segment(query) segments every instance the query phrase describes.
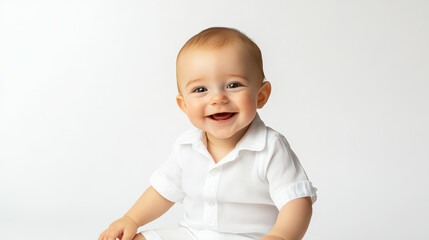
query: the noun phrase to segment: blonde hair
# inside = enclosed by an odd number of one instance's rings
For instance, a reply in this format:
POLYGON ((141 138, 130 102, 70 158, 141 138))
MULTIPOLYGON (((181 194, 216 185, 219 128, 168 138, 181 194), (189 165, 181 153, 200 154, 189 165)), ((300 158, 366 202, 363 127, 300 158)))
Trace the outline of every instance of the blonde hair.
MULTIPOLYGON (((178 79, 178 64, 181 53, 188 49, 193 48, 206 48, 215 49, 223 47, 235 42, 241 41, 256 65, 259 73, 258 79, 261 84, 265 78, 263 67, 262 55, 260 50, 258 46, 248 37, 237 29, 224 27, 212 27, 204 30, 195 35, 186 42, 179 52, 177 56, 176 63, 176 82, 178 79)), ((180 90, 177 81, 177 88, 180 93, 180 90)))

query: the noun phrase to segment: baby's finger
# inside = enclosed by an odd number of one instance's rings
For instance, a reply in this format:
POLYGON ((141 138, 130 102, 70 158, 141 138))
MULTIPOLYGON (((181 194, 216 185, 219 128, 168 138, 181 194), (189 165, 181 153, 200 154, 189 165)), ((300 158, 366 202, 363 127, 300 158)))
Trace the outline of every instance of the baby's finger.
POLYGON ((115 239, 119 236, 120 232, 119 230, 112 230, 114 231, 109 231, 107 234, 107 240, 117 240, 115 239))
POLYGON ((134 236, 136 234, 131 231, 126 229, 124 231, 123 238, 122 236, 121 240, 132 240, 132 239, 134 236))
POLYGON ((108 239, 109 229, 108 229, 104 232, 103 237, 103 239, 101 240, 107 240, 108 239))
POLYGON ((101 233, 98 239, 99 240, 103 240, 106 232, 107 230, 107 229, 101 233))

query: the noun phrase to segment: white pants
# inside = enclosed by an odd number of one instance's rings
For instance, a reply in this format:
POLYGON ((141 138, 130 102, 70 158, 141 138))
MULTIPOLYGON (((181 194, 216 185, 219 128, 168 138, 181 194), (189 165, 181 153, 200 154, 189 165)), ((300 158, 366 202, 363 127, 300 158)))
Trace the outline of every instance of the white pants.
POLYGON ((148 230, 140 232, 146 239, 147 240, 198 240, 192 233, 190 230, 185 227, 181 226, 177 226, 177 227, 164 228, 152 230, 148 230))
POLYGON ((145 230, 140 233, 148 240, 253 240, 261 238, 264 235, 256 234, 241 234, 221 233, 210 230, 201 230, 195 229, 185 225, 178 224, 178 225, 170 227, 156 229, 150 230, 145 230))

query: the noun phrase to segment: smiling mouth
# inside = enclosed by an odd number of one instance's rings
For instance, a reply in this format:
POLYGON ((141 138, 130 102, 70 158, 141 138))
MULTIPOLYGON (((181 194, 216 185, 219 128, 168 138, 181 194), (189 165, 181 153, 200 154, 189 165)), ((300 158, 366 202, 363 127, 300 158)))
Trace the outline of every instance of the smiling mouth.
POLYGON ((232 117, 237 113, 233 112, 222 112, 224 113, 219 113, 211 115, 209 117, 214 120, 218 121, 222 120, 226 120, 232 117))

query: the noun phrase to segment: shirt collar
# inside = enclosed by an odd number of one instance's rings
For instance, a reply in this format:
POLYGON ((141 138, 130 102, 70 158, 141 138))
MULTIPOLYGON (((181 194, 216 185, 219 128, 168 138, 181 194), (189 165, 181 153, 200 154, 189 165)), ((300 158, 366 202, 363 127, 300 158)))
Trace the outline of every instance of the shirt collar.
MULTIPOLYGON (((261 119, 257 112, 254 119, 251 123, 249 128, 237 144, 236 149, 237 151, 243 149, 247 150, 260 151, 265 147, 267 131, 266 127, 264 123, 261 119)), ((178 138, 177 143, 182 145, 185 144, 190 144, 194 145, 195 144, 204 145, 205 139, 204 133, 202 130, 192 126, 192 128, 187 131, 182 135, 178 138)))

